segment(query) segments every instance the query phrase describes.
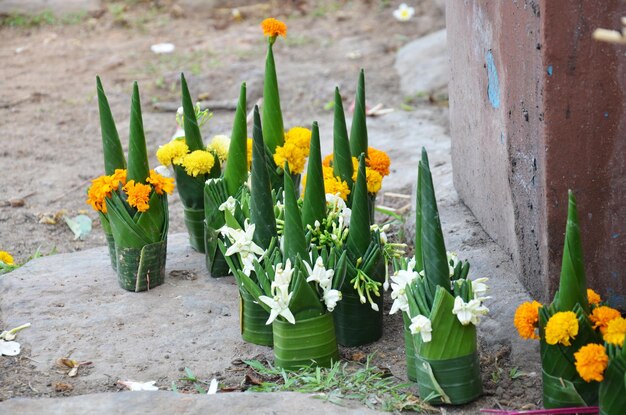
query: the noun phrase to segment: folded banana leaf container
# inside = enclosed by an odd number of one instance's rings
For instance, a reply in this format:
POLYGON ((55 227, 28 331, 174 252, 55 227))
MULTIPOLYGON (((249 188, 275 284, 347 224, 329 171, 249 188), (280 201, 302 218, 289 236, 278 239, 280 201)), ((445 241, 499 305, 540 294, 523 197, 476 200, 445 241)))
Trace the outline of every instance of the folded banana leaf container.
POLYGON ((274 363, 276 367, 292 370, 311 365, 322 367, 329 367, 339 359, 338 350, 333 319, 331 313, 326 313, 320 316, 298 321, 294 324, 274 319, 273 325, 274 347, 274 363))
POLYGON ((207 226, 205 220, 205 261, 207 269, 210 273, 211 277, 218 278, 230 275, 230 269, 218 245, 218 233, 214 228, 207 226))
POLYGON ((241 332, 243 340, 247 342, 259 345, 269 346, 273 346, 273 330, 272 325, 265 325, 269 317, 269 313, 263 309, 245 289, 240 289, 240 318, 241 332))
POLYGON ((582 406, 595 405, 598 400, 597 395, 598 391, 596 382, 588 383, 581 379, 569 380, 564 378, 553 376, 542 370, 543 393, 543 404, 545 408, 555 408, 578 407, 582 406))
POLYGON ((420 398, 431 404, 447 404, 458 405, 470 402, 478 398, 482 393, 479 358, 477 352, 456 358, 441 360, 430 360, 421 356, 419 352, 421 340, 419 334, 414 336, 414 345, 416 352, 416 375, 420 398))
POLYGON ((626 413, 626 352, 614 346, 608 345, 609 351, 610 361, 604 375, 604 380, 600 383, 599 390, 599 406, 601 415, 621 415, 626 413))
POLYGON ((184 220, 189 236, 189 241, 192 248, 198 252, 205 253, 205 214, 204 209, 184 208, 184 220))
POLYGON ((105 229, 105 235, 107 242, 108 249, 111 265, 111 266, 115 272, 117 269, 117 264, 116 251, 114 238, 111 232, 110 233, 110 229, 108 233, 105 229))
POLYGON ((373 297, 380 311, 373 310, 368 302, 361 304, 358 293, 351 290, 342 290, 342 300, 338 302, 333 314, 336 329, 337 341, 340 345, 351 347, 358 346, 374 342, 381 338, 383 330, 382 326, 383 318, 382 312, 383 308, 383 296, 373 297))
POLYGON ((404 325, 404 332, 405 348, 407 371, 407 376, 410 381, 416 382, 417 380, 416 353, 413 341, 413 336, 410 331, 409 327, 410 321, 407 316, 403 313, 404 325))
POLYGON ((165 275, 165 271, 167 247, 167 239, 162 241, 144 246, 141 248, 128 248, 116 247, 117 269, 118 282, 123 289, 130 291, 139 292, 148 290, 163 284, 165 275))

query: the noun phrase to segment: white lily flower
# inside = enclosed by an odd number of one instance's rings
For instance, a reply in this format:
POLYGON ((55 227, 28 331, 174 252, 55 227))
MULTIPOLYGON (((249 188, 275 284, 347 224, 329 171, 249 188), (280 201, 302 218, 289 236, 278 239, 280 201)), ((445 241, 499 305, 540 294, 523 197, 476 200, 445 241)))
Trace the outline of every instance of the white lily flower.
POLYGON ((487 314, 490 310, 488 308, 482 305, 482 301, 478 299, 472 299, 466 304, 461 297, 457 296, 455 299, 454 307, 452 313, 456 315, 462 325, 467 325, 470 323, 478 325, 480 317, 487 314))
POLYGON ((219 383, 218 383, 217 379, 213 378, 210 383, 209 388, 207 392, 207 394, 216 394, 217 392, 219 383))
POLYGON ((346 207, 341 210, 341 217, 343 220, 344 225, 347 227, 350 225, 350 221, 352 212, 350 208, 346 207))
POLYGON ((342 298, 342 294, 340 291, 333 289, 329 289, 324 291, 323 300, 326 305, 329 312, 332 312, 336 306, 336 305, 342 298))
POLYGON ((407 270, 412 271, 416 270, 415 269, 416 263, 416 259, 414 255, 408 262, 407 265, 407 270))
POLYGON ((406 286, 410 284, 418 278, 418 273, 414 271, 400 270, 390 277, 392 281, 391 286, 392 289, 391 298, 395 300, 390 311, 390 314, 394 314, 399 310, 409 313, 409 305, 405 290, 406 286))
POLYGON ((486 299, 486 294, 489 288, 487 284, 484 283, 489 280, 487 279, 489 278, 479 278, 475 280, 472 280, 472 290, 474 294, 474 298, 477 299, 486 299))
POLYGON ((327 205, 331 206, 333 210, 341 210, 346 208, 346 204, 344 200, 339 196, 335 194, 326 193, 325 197, 327 205))
POLYGON ((324 265, 322 257, 318 257, 312 269, 305 261, 305 265, 309 274, 309 276, 306 281, 309 282, 313 281, 316 282, 325 290, 332 285, 332 279, 334 275, 334 270, 332 269, 327 270, 324 265))
POLYGON ((451 252, 447 251, 446 254, 449 267, 449 270, 450 276, 454 276, 454 270, 457 265, 459 262, 458 256, 455 252, 451 252), (452 265, 449 264, 452 262, 452 265))
POLYGON ((119 380, 117 383, 127 388, 131 391, 156 391, 160 389, 155 385, 156 381, 140 382, 129 380, 125 381, 119 380))
POLYGON ((253 241, 253 237, 255 228, 255 224, 249 224, 247 219, 244 225, 245 230, 227 228, 228 235, 231 240, 232 244, 227 250, 225 254, 227 256, 242 252, 253 253, 257 255, 262 255, 266 252, 253 241))
POLYGON ((289 310, 288 305, 291 299, 292 293, 286 295, 286 291, 279 287, 276 291, 276 295, 272 298, 265 296, 260 296, 259 300, 267 305, 271 308, 270 315, 265 325, 268 325, 272 323, 278 316, 283 316, 290 324, 295 324, 295 319, 291 311, 289 310))
POLYGON ((432 325, 430 320, 426 317, 422 315, 417 315, 411 319, 411 324, 409 327, 411 334, 415 334, 420 333, 423 342, 426 343, 430 342, 432 339, 432 325))
POLYGON ((259 259, 257 257, 254 253, 244 251, 240 253, 240 257, 243 268, 242 271, 246 276, 250 276, 253 271, 255 270, 254 265, 254 261, 259 259))
POLYGON ((227 200, 223 203, 217 208, 221 211, 225 211, 228 210, 231 214, 235 214, 236 206, 237 202, 236 199, 231 196, 229 196, 227 200))
POLYGON ((0 340, 0 356, 16 356, 20 354, 21 348, 20 343, 13 341, 8 341, 0 340))
POLYGON ((393 15, 396 20, 403 22, 405 22, 411 19, 415 13, 415 9, 414 8, 409 6, 405 3, 402 3, 397 9, 393 11, 393 15))
POLYGON ((271 285, 271 289, 273 290, 276 288, 284 287, 288 288, 292 279, 292 275, 295 269, 292 268, 290 259, 287 259, 284 268, 282 264, 278 263, 275 269, 275 273, 274 280, 271 285))

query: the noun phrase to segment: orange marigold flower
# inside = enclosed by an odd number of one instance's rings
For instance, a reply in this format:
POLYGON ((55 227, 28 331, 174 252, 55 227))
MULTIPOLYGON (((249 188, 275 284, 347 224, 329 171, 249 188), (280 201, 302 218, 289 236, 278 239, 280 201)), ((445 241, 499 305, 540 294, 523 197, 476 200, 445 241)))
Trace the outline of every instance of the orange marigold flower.
POLYGON ((535 301, 530 302, 523 302, 517 309, 514 318, 514 324, 517 329, 520 336, 524 339, 534 339, 538 341, 539 337, 536 333, 539 318, 538 311, 542 306, 539 302, 535 301))
POLYGON ((602 301, 601 296, 592 289, 587 288, 587 293, 588 301, 590 305, 595 305, 597 306, 602 301))
POLYGON ((326 156, 325 156, 322 162, 323 166, 330 167, 332 167, 333 158, 333 154, 332 153, 326 156))
POLYGON ((286 37, 287 31, 287 27, 285 23, 281 21, 274 18, 268 18, 263 20, 261 24, 264 36, 272 37, 281 36, 286 37))
POLYGON ((571 346, 570 340, 574 338, 578 334, 579 328, 578 320, 576 314, 571 311, 566 311, 564 312, 556 312, 548 321, 545 330, 545 339, 548 344, 553 345, 559 343, 565 346, 571 346))
POLYGON ((602 334, 605 334, 607 326, 610 321, 621 316, 620 312, 617 310, 607 306, 600 306, 594 308, 589 316, 590 321, 593 323, 593 329, 599 329, 602 334))
POLYGON ((604 340, 608 343, 619 346, 619 347, 623 347, 626 334, 626 318, 619 317, 610 321, 607 326, 606 331, 603 336, 604 340))
POLYGON ((156 193, 162 195, 163 193, 172 194, 174 187, 174 178, 167 178, 157 173, 153 170, 150 170, 150 175, 146 181, 153 186, 156 193))
POLYGON ((580 348, 580 350, 574 354, 575 360, 575 366, 577 371, 581 378, 587 382, 595 381, 600 382, 604 379, 603 374, 607 367, 609 359, 604 346, 599 344, 590 343, 580 348))
POLYGON ((123 188, 124 192, 127 194, 128 198, 127 197, 128 204, 132 207, 136 208, 140 212, 146 212, 149 208, 149 202, 150 194, 152 189, 150 185, 140 183, 136 183, 134 180, 130 180, 123 188))
POLYGON ((114 173, 111 177, 114 187, 116 188, 118 187, 120 183, 121 183, 123 187, 126 183, 127 177, 127 170, 125 169, 116 169, 114 173))
POLYGON ((390 172, 389 169, 391 161, 389 157, 386 152, 376 149, 372 147, 368 147, 368 156, 366 159, 366 165, 381 174, 382 177, 389 175, 390 172))
POLYGON ((95 210, 103 213, 107 213, 105 198, 111 196, 111 193, 115 188, 113 181, 111 176, 101 176, 92 180, 92 184, 88 190, 88 198, 86 202, 95 210))

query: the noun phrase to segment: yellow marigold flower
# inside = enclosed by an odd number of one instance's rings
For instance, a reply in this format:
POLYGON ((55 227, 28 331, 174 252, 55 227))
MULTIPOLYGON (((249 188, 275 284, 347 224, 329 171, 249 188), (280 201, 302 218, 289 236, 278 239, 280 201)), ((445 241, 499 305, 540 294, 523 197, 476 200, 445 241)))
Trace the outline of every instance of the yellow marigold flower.
POLYGON ((536 333, 539 318, 538 311, 542 306, 539 302, 535 301, 530 302, 524 302, 516 310, 514 318, 514 324, 517 329, 520 336, 524 339, 534 339, 538 341, 539 337, 536 333))
POLYGON ((286 37, 287 31, 287 27, 285 23, 281 21, 274 18, 268 18, 263 20, 261 24, 264 36, 272 37, 281 36, 286 37))
POLYGON ((600 382, 604 379, 603 374, 607 367, 609 359, 604 346, 599 344, 590 343, 580 348, 580 350, 574 354, 575 360, 575 366, 580 377, 587 382, 595 381, 600 382))
POLYGON ((599 305, 599 304, 602 300, 599 294, 598 294, 592 289, 587 288, 587 293, 588 301, 590 305, 599 305))
POLYGON ((322 162, 323 166, 330 167, 332 167, 333 159, 333 155, 332 153, 326 156, 325 156, 322 162))
POLYGON ((4 251, 0 251, 0 262, 1 262, 7 265, 13 265, 14 263, 14 259, 8 252, 4 251))
POLYGON ((217 135, 212 138, 211 143, 207 146, 207 150, 212 151, 218 158, 221 163, 223 163, 227 160, 230 143, 230 138, 225 135, 217 135))
POLYGON ((545 339, 548 344, 553 345, 559 343, 565 346, 571 346, 570 340, 574 338, 578 334, 579 326, 577 318, 575 313, 571 311, 566 311, 564 312, 556 312, 548 321, 545 330, 545 339))
POLYGON ((276 147, 276 151, 273 157, 276 164, 279 168, 284 168, 285 161, 288 161, 290 172, 294 174, 302 173, 304 169, 306 158, 308 153, 308 149, 297 146, 292 141, 288 141, 282 146, 276 147))
POLYGON ((348 199, 348 195, 350 194, 350 190, 346 182, 335 176, 329 178, 325 178, 324 183, 325 193, 330 194, 336 195, 340 197, 345 201, 349 200, 348 199))
POLYGON ((626 336, 626 318, 619 317, 610 321, 607 326, 606 331, 603 337, 605 342, 622 347, 624 344, 624 340, 626 336))
POLYGON ((333 178, 334 176, 334 172, 332 167, 324 166, 324 165, 322 166, 323 178, 326 179, 333 178))
POLYGON ((382 177, 389 175, 390 172, 389 169, 391 161, 388 155, 383 151, 376 149, 372 147, 368 147, 368 156, 366 160, 367 166, 380 173, 382 177))
POLYGON ((248 138, 247 141, 247 160, 248 170, 249 172, 251 168, 252 156, 253 141, 252 138, 248 138))
POLYGON ((174 178, 167 178, 157 173, 153 170, 150 170, 150 175, 146 181, 153 186, 156 193, 162 195, 163 193, 172 194, 174 187, 174 178))
POLYGON ((127 176, 127 170, 125 169, 116 169, 114 173, 111 177, 113 183, 113 187, 117 188, 121 182, 122 186, 126 184, 127 176))
POLYGON ((175 139, 164 145, 159 147, 156 154, 157 158, 161 164, 167 167, 172 164, 177 165, 181 165, 184 157, 186 156, 189 151, 189 149, 187 145, 183 139, 175 139))
POLYGON ((367 187, 368 193, 372 194, 376 194, 380 190, 382 186, 382 175, 375 170, 366 167, 366 175, 367 187))
POLYGON ((309 129, 302 127, 292 127, 289 131, 285 133, 285 142, 289 142, 305 150, 305 156, 308 157, 310 149, 310 142, 312 133, 309 129))
POLYGON ((215 163, 215 158, 212 153, 202 150, 196 150, 187 155, 182 161, 182 165, 189 176, 196 177, 201 174, 206 174, 210 172, 213 167, 215 163))
POLYGON ((617 310, 607 306, 600 306, 594 308, 589 316, 590 321, 593 323, 593 329, 599 329, 602 334, 605 334, 607 326, 610 321, 621 316, 620 312, 617 310))
POLYGON ((127 197, 128 204, 132 207, 136 208, 140 212, 146 212, 149 208, 149 200, 152 189, 150 185, 140 183, 136 183, 134 180, 130 180, 123 188, 124 192, 127 194, 128 198, 127 197))

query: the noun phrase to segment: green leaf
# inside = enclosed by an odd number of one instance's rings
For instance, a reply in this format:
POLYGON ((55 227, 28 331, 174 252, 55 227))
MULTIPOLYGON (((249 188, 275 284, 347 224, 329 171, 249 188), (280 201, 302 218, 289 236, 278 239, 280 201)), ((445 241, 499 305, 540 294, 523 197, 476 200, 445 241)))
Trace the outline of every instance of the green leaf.
POLYGON ((87 216, 83 214, 81 214, 71 218, 64 215, 64 220, 75 236, 74 238, 75 240, 79 239, 82 240, 91 232, 92 228, 92 219, 87 216))
POLYGON ((97 76, 97 91, 101 131, 104 159, 105 175, 113 175, 116 169, 126 169, 126 162, 119 136, 112 114, 110 107, 99 76, 97 76))
POLYGON ((131 106, 129 141, 128 166, 127 177, 128 181, 133 180, 139 183, 146 183, 146 180, 149 176, 149 167, 147 154, 146 141, 144 133, 139 92, 137 81, 133 83, 133 92, 131 106))
POLYGON ((353 263, 359 258, 363 257, 369 246, 371 238, 368 194, 367 190, 365 168, 365 158, 362 154, 359 158, 359 164, 357 176, 357 180, 353 187, 352 212, 348 237, 347 242, 347 247, 350 258, 353 263))
POLYGON ((451 293, 449 272, 449 268, 444 240, 437 206, 435 193, 427 155, 425 149, 422 149, 422 159, 419 163, 419 178, 421 189, 420 199, 421 215, 421 244, 425 275, 428 282, 430 293, 434 295, 437 286, 441 286, 451 293))
POLYGON ((353 183, 353 169, 352 156, 350 148, 350 142, 348 136, 343 106, 342 99, 338 87, 335 88, 335 94, 333 136, 333 172, 336 177, 339 177, 348 184, 348 188, 352 189, 353 183))
POLYGON ((424 269, 423 255, 422 248, 422 217, 421 198, 422 190, 421 181, 419 177, 419 167, 418 169, 418 176, 416 184, 415 214, 415 269, 418 273, 424 269))
POLYGON ((255 224, 255 233, 254 238, 256 243, 265 250, 268 247, 272 238, 276 236, 276 223, 273 209, 274 205, 271 193, 271 185, 267 169, 266 154, 266 147, 263 141, 263 135, 259 113, 257 105, 254 109, 253 140, 253 152, 252 157, 251 180, 250 217, 251 223, 255 224))
POLYGON ((368 136, 366 122, 366 106, 365 89, 364 72, 362 68, 359 77, 355 101, 355 105, 350 135, 350 145, 352 156, 358 158, 362 154, 368 155, 368 136))
POLYGON ((112 233, 114 237, 117 246, 123 248, 140 248, 152 242, 144 234, 134 221, 128 212, 124 202, 115 190, 110 199, 106 198, 107 210, 107 214, 109 218, 112 233))
POLYGON ((575 304, 579 303, 585 312, 589 314, 589 306, 587 296, 587 287, 584 266, 584 262, 579 224, 578 219, 575 197, 571 189, 568 194, 569 198, 568 209, 568 215, 566 229, 559 289, 554 300, 554 304, 557 311, 565 311, 572 310, 575 304))
POLYGON ((626 405, 626 358, 623 353, 615 346, 608 345, 609 364, 604 374, 604 380, 599 387, 599 397, 600 407, 603 414, 622 414, 626 405))
POLYGON ((310 151, 307 169, 307 178, 302 210, 302 219, 305 230, 309 224, 314 228, 314 224, 317 220, 320 224, 326 217, 326 206, 324 182, 322 167, 320 141, 318 123, 314 122, 312 126, 312 132, 310 144, 310 151))
POLYGON ((194 105, 193 105, 187 85, 184 75, 181 73, 182 102, 184 117, 185 140, 188 146, 190 152, 198 150, 203 150, 205 147, 203 143, 199 127, 197 122, 194 105))
POLYGON ((190 209, 203 209, 204 204, 203 195, 203 191, 205 180, 204 175, 199 175, 196 177, 189 176, 181 165, 173 165, 176 182, 176 186, 184 207, 190 209))
POLYGON ((315 289, 306 281, 306 275, 304 265, 301 259, 297 258, 294 267, 296 268, 293 274, 291 285, 292 296, 289 307, 297 321, 318 316, 324 313, 324 307, 321 303, 319 296, 315 289))
POLYGON ((228 160, 224 175, 229 195, 234 196, 242 185, 246 182, 248 174, 247 155, 247 132, 246 109, 246 82, 241 85, 238 104, 236 109, 228 155, 228 160))
POLYGON ((165 224, 167 220, 165 205, 167 204, 167 197, 164 195, 159 195, 155 192, 153 192, 150 198, 149 203, 150 207, 147 211, 138 213, 136 222, 138 227, 142 229, 147 239, 154 243, 160 241, 165 224))
POLYGON ((284 198, 285 214, 284 225, 283 246, 284 258, 289 258, 294 264, 297 257, 308 258, 308 252, 305 235, 302 223, 302 219, 300 211, 298 207, 293 182, 290 174, 286 173, 290 170, 286 162, 285 164, 284 185, 284 198))
POLYGON ((263 93, 262 116, 263 136, 266 144, 272 154, 274 154, 276 147, 284 145, 284 130, 277 78, 273 53, 272 44, 268 42, 268 47, 265 66, 264 88, 263 93))

